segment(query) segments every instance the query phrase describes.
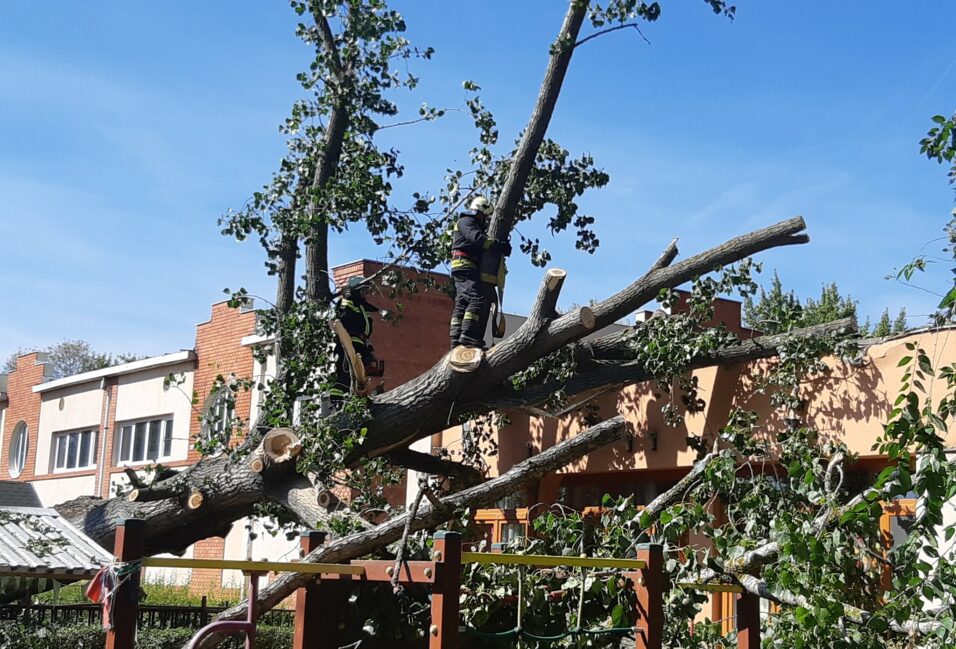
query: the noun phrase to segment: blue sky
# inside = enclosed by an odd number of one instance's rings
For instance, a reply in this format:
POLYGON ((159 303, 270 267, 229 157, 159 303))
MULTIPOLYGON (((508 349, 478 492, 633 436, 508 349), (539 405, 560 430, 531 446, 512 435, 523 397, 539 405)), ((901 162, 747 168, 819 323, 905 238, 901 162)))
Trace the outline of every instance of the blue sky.
MULTIPOLYGON (((736 234, 800 213, 806 217, 813 243, 759 256, 801 295, 815 294, 823 282, 836 281, 874 320, 884 308, 906 307, 916 325, 939 298, 883 278, 921 250, 939 256, 937 238, 954 202, 942 168, 918 156, 918 143, 934 115, 956 109, 956 41, 952 34, 952 3, 941 0, 907 6, 870 2, 739 2, 735 22, 714 16, 704 2, 668 1, 660 21, 643 29, 650 45, 630 30, 598 38, 577 51, 549 134, 575 153, 590 152, 611 177, 611 185, 581 202, 595 216, 602 245, 593 257, 576 251, 567 235, 548 242, 554 264, 570 271, 564 303, 605 296, 638 275, 674 235, 687 256, 736 234)), ((0 319, 0 359, 21 346, 43 346, 65 338, 83 338, 102 351, 154 354, 192 346, 195 325, 229 285, 269 297, 275 292, 256 243, 240 244, 219 235, 216 218, 241 204, 268 178, 285 147, 277 127, 300 92, 294 76, 310 62, 310 52, 294 38, 295 16, 285 2, 190 2, 136 3, 103 0, 96 3, 8 3, 0 27, 0 289, 5 308, 0 319)), ((400 103, 413 111, 423 101, 436 106, 461 106, 463 79, 479 82, 485 102, 496 114, 504 143, 512 141, 527 119, 565 3, 554 0, 464 2, 409 0, 393 4, 406 15, 411 40, 437 49, 434 61, 414 67, 424 83, 400 103)), ((401 149, 407 172, 399 194, 438 189, 444 168, 463 162, 474 139, 466 116, 452 112, 440 123, 388 130, 387 143, 401 149)), ((517 261, 511 265, 506 308, 518 312, 527 309, 542 272, 517 261)), ((333 262, 380 255, 359 231, 334 242, 333 262)), ((936 289, 946 283, 948 265, 941 263, 922 285, 936 289)))

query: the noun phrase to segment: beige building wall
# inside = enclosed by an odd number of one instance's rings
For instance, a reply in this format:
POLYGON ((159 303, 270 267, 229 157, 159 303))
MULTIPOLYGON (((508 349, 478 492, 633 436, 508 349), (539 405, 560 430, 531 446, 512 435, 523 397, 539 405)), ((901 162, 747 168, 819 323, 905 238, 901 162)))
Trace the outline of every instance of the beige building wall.
MULTIPOLYGON (((92 429, 97 431, 101 430, 104 398, 104 391, 100 389, 98 380, 42 393, 38 431, 35 474, 39 476, 54 473, 51 455, 53 434, 61 432, 92 429)), ((96 465, 87 469, 98 467, 102 461, 101 452, 102 439, 98 439, 96 465)))
POLYGON ((123 423, 172 415, 174 431, 170 461, 185 460, 191 443, 189 437, 190 419, 199 414, 194 411, 192 401, 194 363, 190 361, 175 365, 150 369, 118 377, 117 395, 115 409, 115 422, 112 433, 114 437, 112 464, 116 463, 118 446, 115 442, 123 423), (164 386, 164 382, 170 374, 182 376, 185 381, 177 385, 164 386))
MULTIPOLYGON (((175 568, 164 568, 148 567, 144 569, 144 579, 147 584, 152 583, 181 586, 190 584, 192 569, 175 568)), ((194 546, 189 546, 180 558, 193 558, 193 550, 194 546)), ((153 555, 157 557, 171 558, 179 555, 165 554, 153 555)))
POLYGON ((82 476, 66 477, 32 481, 31 483, 35 489, 41 502, 44 507, 52 507, 82 495, 90 495, 94 493, 96 479, 95 475, 80 475, 82 476))
MULTIPOLYGON (((236 560, 246 560, 249 548, 247 527, 251 524, 249 519, 245 518, 234 522, 225 539, 223 555, 225 559, 236 560)), ((223 570, 221 584, 222 588, 242 588, 245 579, 242 572, 238 570, 223 570)))
POLYGON ((3 448, 4 438, 4 434, 6 419, 6 413, 7 409, 6 405, 2 405, 4 406, 0 406, 0 448, 3 448))
MULTIPOLYGON (((264 362, 254 361, 254 365, 255 379, 258 385, 265 386, 263 389, 253 388, 249 416, 249 421, 254 423, 258 418, 260 411, 260 405, 265 397, 266 388, 276 377, 276 360, 274 355, 268 355, 264 362)), ((251 346, 259 344, 271 344, 263 342, 267 340, 260 336, 250 336, 242 340, 244 346, 251 346)))

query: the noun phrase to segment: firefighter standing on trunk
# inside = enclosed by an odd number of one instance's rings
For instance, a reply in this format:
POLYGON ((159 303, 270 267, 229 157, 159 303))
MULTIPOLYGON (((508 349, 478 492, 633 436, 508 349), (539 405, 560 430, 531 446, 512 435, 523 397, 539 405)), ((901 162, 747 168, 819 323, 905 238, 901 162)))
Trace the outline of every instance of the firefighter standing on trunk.
POLYGON ((450 348, 461 346, 484 349, 485 345, 484 338, 487 327, 490 309, 496 298, 494 285, 483 281, 479 269, 482 255, 487 251, 509 256, 512 248, 509 242, 501 242, 488 238, 486 231, 486 221, 493 211, 493 205, 487 198, 479 196, 472 200, 467 210, 461 213, 453 231, 451 273, 455 288, 455 302, 450 325, 450 348))

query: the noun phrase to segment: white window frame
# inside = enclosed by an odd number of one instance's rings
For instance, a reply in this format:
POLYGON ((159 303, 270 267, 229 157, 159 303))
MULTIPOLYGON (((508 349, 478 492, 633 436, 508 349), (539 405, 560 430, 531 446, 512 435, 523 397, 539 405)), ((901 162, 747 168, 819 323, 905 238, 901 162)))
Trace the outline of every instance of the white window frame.
POLYGON ((10 442, 10 447, 8 450, 8 469, 9 475, 13 478, 17 478, 22 474, 26 467, 29 450, 29 428, 25 421, 20 420, 14 427, 10 442))
POLYGON ((236 420, 235 409, 237 397, 228 386, 223 386, 208 398, 204 408, 201 435, 203 441, 218 440, 219 446, 216 455, 221 454, 229 445, 232 435, 231 428, 236 420))
POLYGON ((174 423, 174 418, 172 414, 168 414, 117 423, 115 430, 115 454, 117 466, 145 465, 171 459, 174 423), (150 459, 150 445, 151 431, 155 430, 152 424, 159 424, 159 430, 156 457, 150 459), (133 459, 137 448, 142 450, 142 459, 133 459), (142 435, 142 442, 137 443, 137 435, 142 435), (127 444, 127 435, 131 435, 127 444))
POLYGON ((93 469, 97 467, 98 438, 99 432, 96 427, 67 431, 60 431, 53 434, 51 442, 51 451, 50 455, 51 469, 53 473, 60 473, 93 469), (82 439, 85 435, 89 439, 86 457, 82 459, 82 439), (74 467, 69 467, 70 453, 75 450, 76 455, 74 467))

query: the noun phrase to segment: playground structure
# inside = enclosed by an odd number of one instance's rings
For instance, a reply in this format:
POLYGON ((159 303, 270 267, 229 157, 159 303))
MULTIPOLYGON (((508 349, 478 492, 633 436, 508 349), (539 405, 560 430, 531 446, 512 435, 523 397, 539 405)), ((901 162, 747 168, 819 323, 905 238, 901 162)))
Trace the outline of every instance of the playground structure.
MULTIPOLYGON (((458 649, 460 636, 459 604, 462 566, 473 563, 541 567, 566 567, 623 569, 635 592, 637 620, 632 630, 636 649, 662 649, 663 602, 667 587, 663 570, 663 546, 652 544, 638 545, 637 559, 623 559, 463 552, 461 536, 453 532, 437 532, 434 537, 431 561, 405 561, 401 566, 398 583, 430 585, 432 591, 430 624, 427 635, 429 649, 458 649)), ((144 567, 237 569, 250 576, 249 602, 256 602, 259 578, 268 572, 291 572, 315 575, 315 579, 296 593, 293 649, 341 646, 337 614, 353 586, 374 582, 393 582, 394 562, 384 560, 354 560, 347 564, 295 562, 240 561, 143 557, 144 522, 130 518, 117 526, 114 552, 117 563, 144 567)), ((134 649, 141 570, 131 570, 117 587, 112 600, 112 625, 106 635, 105 649, 134 649)), ((759 599, 736 586, 679 584, 683 588, 737 593, 737 645, 739 649, 760 649, 759 599)), ((257 610, 250 604, 245 621, 215 621, 197 632, 189 646, 196 647, 204 636, 214 633, 245 632, 247 649, 254 648, 257 610)), ((324 533, 312 532, 302 536, 301 547, 306 555, 320 546, 324 539, 324 533)), ((509 635, 521 635, 520 599, 518 625, 509 635)), ((620 632, 624 629, 606 629, 599 632, 620 632)), ((580 634, 597 632, 577 629, 580 634)))

